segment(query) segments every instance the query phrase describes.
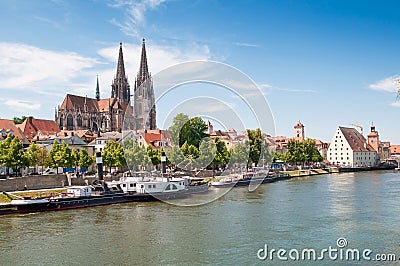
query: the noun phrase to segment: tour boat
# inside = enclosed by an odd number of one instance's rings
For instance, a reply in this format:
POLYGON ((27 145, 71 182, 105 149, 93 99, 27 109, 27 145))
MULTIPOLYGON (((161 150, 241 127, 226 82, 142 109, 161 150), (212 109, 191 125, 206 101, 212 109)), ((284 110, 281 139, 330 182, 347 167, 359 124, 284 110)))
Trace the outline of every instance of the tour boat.
POLYGON ((107 182, 97 180, 93 185, 68 187, 67 191, 45 198, 23 198, 11 201, 10 205, 4 206, 0 209, 0 214, 21 213, 58 210, 73 209, 82 208, 120 203, 140 201, 149 201, 174 199, 188 197, 190 193, 187 187, 187 181, 182 178, 171 178, 157 177, 153 178, 133 177, 122 177, 119 181, 107 182))

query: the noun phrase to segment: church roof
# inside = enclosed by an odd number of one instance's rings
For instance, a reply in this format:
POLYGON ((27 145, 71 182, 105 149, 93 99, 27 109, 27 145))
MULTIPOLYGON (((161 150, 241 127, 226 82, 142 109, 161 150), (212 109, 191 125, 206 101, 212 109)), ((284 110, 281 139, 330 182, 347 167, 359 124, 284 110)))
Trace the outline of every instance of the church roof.
POLYGON ((77 95, 67 94, 61 106, 60 105, 60 109, 73 110, 77 110, 79 109, 84 110, 85 103, 86 101, 87 107, 89 112, 96 112, 98 111, 98 107, 97 100, 92 98, 79 96, 77 95))
MULTIPOLYGON (((89 112, 104 112, 109 111, 109 105, 113 103, 113 98, 109 98, 101 99, 98 102, 97 100, 93 98, 85 97, 69 94, 67 94, 62 104, 59 109, 62 110, 84 110, 85 104, 86 101, 88 113, 89 112)), ((116 101, 113 106, 114 109, 120 109, 125 110, 126 108, 126 104, 121 104, 117 101, 116 101)))

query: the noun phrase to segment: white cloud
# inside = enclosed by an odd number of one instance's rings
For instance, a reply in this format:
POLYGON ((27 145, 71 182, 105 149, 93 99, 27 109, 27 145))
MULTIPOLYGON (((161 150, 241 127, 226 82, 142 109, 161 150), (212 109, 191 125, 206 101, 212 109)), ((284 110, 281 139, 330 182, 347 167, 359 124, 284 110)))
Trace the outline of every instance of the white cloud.
MULTIPOLYGON (((181 48, 169 46, 159 46, 146 43, 146 53, 148 61, 149 70, 153 73, 157 73, 162 70, 170 66, 187 61, 198 60, 206 60, 210 58, 210 52, 207 46, 197 45, 193 44, 190 49, 181 48)), ((123 52, 126 71, 130 81, 131 85, 133 85, 134 78, 139 68, 141 53, 141 45, 123 44, 123 52)), ((111 79, 115 73, 118 56, 118 47, 114 46, 99 50, 99 55, 110 61, 115 62, 115 66, 113 69, 113 75, 109 77, 111 79)))
MULTIPOLYGON (((300 89, 288 88, 284 88, 268 84, 259 84, 259 87, 265 91, 266 90, 268 90, 273 91, 271 90, 279 91, 297 93, 315 93, 319 92, 317 90, 307 89, 300 89)), ((267 93, 266 91, 265 93, 267 93)))
POLYGON ((17 111, 36 110, 40 108, 41 106, 41 104, 28 101, 24 101, 13 99, 9 99, 5 101, 5 105, 6 105, 12 108, 17 111))
POLYGON ((145 25, 145 15, 146 11, 150 9, 154 9, 166 0, 143 0, 139 1, 129 0, 114 0, 110 5, 111 7, 124 9, 125 15, 124 21, 120 21, 114 18, 110 22, 120 28, 121 31, 128 36, 140 37, 139 30, 141 26, 145 25))
POLYGON ((395 92, 397 91, 396 82, 400 77, 400 76, 396 75, 394 76, 388 77, 384 79, 380 80, 375 83, 371 84, 368 86, 370 89, 386 91, 387 92, 395 92))
POLYGON ((38 93, 51 94, 61 94, 59 90, 60 86, 70 84, 73 79, 82 76, 81 72, 93 67, 98 62, 95 59, 82 56, 73 52, 59 52, 47 50, 25 44, 0 42, 0 69, 3 69, 0 73, 1 86, 0 89, 8 90, 13 89, 33 91, 38 93))
POLYGON ((398 101, 392 103, 389 105, 396 107, 400 107, 400 102, 398 101))
POLYGON ((257 48, 255 47, 260 47, 260 45, 256 44, 248 43, 236 42, 232 43, 237 46, 246 47, 253 47, 257 48))

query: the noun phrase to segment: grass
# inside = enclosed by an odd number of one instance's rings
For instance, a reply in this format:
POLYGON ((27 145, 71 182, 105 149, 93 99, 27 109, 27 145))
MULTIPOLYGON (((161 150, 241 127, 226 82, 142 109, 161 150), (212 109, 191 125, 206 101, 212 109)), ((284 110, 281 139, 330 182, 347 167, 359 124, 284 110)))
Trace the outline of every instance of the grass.
POLYGON ((10 203, 11 201, 11 199, 7 196, 2 193, 0 193, 0 203, 10 203))

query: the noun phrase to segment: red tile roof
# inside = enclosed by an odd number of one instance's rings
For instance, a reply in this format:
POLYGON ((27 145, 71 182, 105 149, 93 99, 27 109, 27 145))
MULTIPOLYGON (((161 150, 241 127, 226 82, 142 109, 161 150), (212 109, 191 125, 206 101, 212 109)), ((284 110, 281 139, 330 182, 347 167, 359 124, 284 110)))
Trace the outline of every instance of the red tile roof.
MULTIPOLYGON (((1 119, 0 120, 0 131, 4 129, 7 133, 11 130, 12 130, 14 135, 20 139, 25 144, 29 142, 21 130, 15 125, 13 120, 1 119)), ((3 138, 0 134, 0 139, 4 139, 3 138)))
POLYGON ((353 151, 375 151, 366 141, 366 140, 362 134, 360 133, 354 128, 339 127, 339 128, 346 139, 350 146, 353 151))
MULTIPOLYGON (((105 112, 109 111, 109 107, 112 102, 113 102, 113 98, 109 98, 101 99, 98 101, 97 100, 93 98, 85 97, 69 94, 67 94, 64 100, 59 109, 62 110, 84 110, 85 106, 86 101, 88 113, 89 112, 105 112)), ((127 107, 127 105, 125 104, 121 104, 117 101, 116 101, 113 106, 114 109, 121 109, 125 111, 127 107)))
POLYGON ((23 131, 23 132, 28 139, 33 139, 35 135, 36 136, 39 131, 43 135, 52 135, 57 133, 61 131, 60 130, 57 124, 52 120, 37 119, 30 117, 29 117, 21 124, 17 126, 23 131))

